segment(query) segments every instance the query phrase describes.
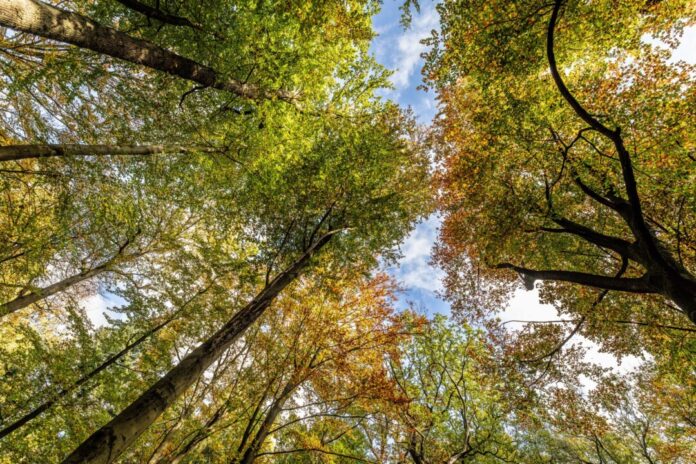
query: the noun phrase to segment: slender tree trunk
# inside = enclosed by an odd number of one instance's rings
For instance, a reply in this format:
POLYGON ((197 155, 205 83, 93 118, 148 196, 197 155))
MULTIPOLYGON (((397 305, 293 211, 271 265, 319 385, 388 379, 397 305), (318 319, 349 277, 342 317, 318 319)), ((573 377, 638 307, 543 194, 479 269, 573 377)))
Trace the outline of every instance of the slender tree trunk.
POLYGON ((86 145, 72 144, 60 145, 56 144, 44 145, 16 145, 0 146, 0 162, 5 161, 39 158, 73 156, 112 156, 116 155, 127 156, 145 156, 163 153, 208 153, 220 151, 209 147, 153 145, 86 145))
POLYGON ((283 406, 292 392, 296 389, 299 384, 292 379, 284 388, 279 397, 275 399, 250 444, 238 464, 252 464, 256 458, 259 451, 266 439, 275 421, 282 410, 283 406))
POLYGON ((324 235, 314 244, 292 265, 273 279, 261 292, 218 331, 189 354, 176 366, 111 421, 86 439, 63 463, 111 463, 170 406, 174 403, 183 392, 250 326, 258 319, 281 291, 297 278, 312 256, 328 243, 337 230, 324 235))
POLYGON ((81 377, 69 387, 62 389, 51 398, 0 431, 0 440, 15 431, 43 413, 67 395, 118 361, 134 348, 142 343, 151 336, 163 328, 176 318, 172 317, 147 331, 119 352, 111 356, 96 368, 81 377))
POLYGON ((107 264, 101 265, 94 268, 69 277, 41 289, 36 290, 26 295, 20 296, 4 304, 0 305, 0 318, 24 308, 55 294, 59 293, 76 284, 107 271, 111 262, 107 264))
POLYGON ((205 87, 210 87, 230 92, 242 97, 254 100, 265 99, 279 99, 293 102, 296 98, 294 93, 280 90, 270 92, 234 79, 221 77, 214 69, 177 54, 148 41, 136 38, 124 33, 102 25, 82 15, 57 8, 37 0, 0 0, 0 25, 17 30, 87 49, 132 63, 144 66, 195 82, 205 87))
POLYGON ((76 284, 108 271, 116 264, 134 260, 146 254, 145 252, 139 252, 124 256, 124 251, 130 243, 130 238, 119 249, 114 256, 107 261, 93 268, 68 277, 60 281, 38 290, 33 290, 28 294, 20 296, 9 302, 0 305, 0 318, 17 311, 46 298, 66 290, 76 284))

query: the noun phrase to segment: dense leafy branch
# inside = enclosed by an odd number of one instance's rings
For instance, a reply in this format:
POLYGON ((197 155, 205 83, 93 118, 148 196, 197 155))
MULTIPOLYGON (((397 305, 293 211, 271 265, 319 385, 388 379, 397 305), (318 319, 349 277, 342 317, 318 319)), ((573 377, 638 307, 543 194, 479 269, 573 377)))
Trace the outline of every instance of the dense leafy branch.
MULTIPOLYGON (((551 213, 551 219, 563 229, 541 228, 547 232, 568 232, 598 246, 615 251, 624 259, 630 259, 640 264, 647 270, 641 278, 615 278, 573 271, 555 270, 534 270, 507 263, 498 264, 498 268, 513 269, 522 275, 528 288, 533 287, 533 280, 555 280, 575 283, 603 289, 637 293, 659 293, 676 302, 692 321, 696 324, 696 278, 674 259, 650 229, 644 217, 631 158, 622 136, 620 128, 611 129, 590 114, 569 90, 559 72, 554 51, 554 34, 560 10, 564 4, 563 0, 556 0, 548 25, 546 37, 546 52, 552 77, 561 95, 579 117, 595 131, 610 140, 619 156, 624 186, 629 201, 623 201, 616 196, 605 198, 586 185, 574 171, 573 180, 586 195, 603 205, 611 208, 619 213, 635 237, 635 243, 604 235, 582 225, 551 213)), ((564 162, 570 149, 583 134, 581 130, 571 144, 564 144, 564 162)), ((549 184, 546 193, 547 201, 552 209, 549 184)))

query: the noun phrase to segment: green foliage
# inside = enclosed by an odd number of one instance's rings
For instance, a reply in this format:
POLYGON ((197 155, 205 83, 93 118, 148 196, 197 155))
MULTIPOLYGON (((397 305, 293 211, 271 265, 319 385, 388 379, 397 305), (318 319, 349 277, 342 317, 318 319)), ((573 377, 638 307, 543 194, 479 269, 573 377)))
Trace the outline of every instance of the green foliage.
MULTIPOLYGON (((533 326, 510 335, 489 319, 517 284, 510 275, 486 266, 513 258, 525 265, 616 272, 617 261, 573 236, 541 233, 553 210, 618 236, 628 233, 620 221, 586 200, 568 173, 575 172, 598 190, 621 184, 621 172, 605 141, 590 133, 566 159, 558 153, 559 141, 571 139, 583 126, 559 95, 548 74, 544 46, 549 4, 533 1, 511 2, 447 1, 437 6, 444 23, 433 38, 425 72, 444 110, 432 131, 419 127, 411 113, 376 95, 388 85, 388 73, 368 53, 377 1, 96 0, 53 2, 57 6, 213 69, 217 75, 258 89, 257 99, 196 84, 165 73, 26 33, 3 29, 0 44, 0 145, 101 146, 107 151, 0 161, 0 305, 38 295, 37 299, 0 318, 0 430, 40 408, 42 412, 0 440, 0 463, 60 461, 227 323, 274 278, 298 260, 327 233, 332 237, 262 316, 116 460, 125 463, 273 462, 396 463, 694 462, 693 337, 680 313, 666 313, 657 298, 632 299, 611 293, 597 306, 595 292, 559 284, 545 285, 542 295, 582 321, 580 333, 618 355, 654 355, 641 372, 623 380, 585 361, 576 346, 526 364, 519 361, 554 349, 566 334, 565 325, 533 326), (432 211, 435 195, 446 217, 437 260, 448 273, 446 284, 457 318, 427 320, 392 308, 396 284, 374 270, 397 256, 397 247, 416 221, 432 211), (107 152, 132 145, 159 147, 156 154, 125 156, 107 152), (101 295, 116 303, 101 323, 93 323, 101 295), (431 182, 430 149, 439 152, 437 182, 431 182), (594 389, 584 387, 579 373, 598 383, 594 389)), ((693 18, 692 2, 572 1, 565 3, 558 31, 557 57, 572 91, 605 123, 622 126, 632 145, 645 209, 666 247, 692 271, 695 261, 693 164, 693 67, 668 63, 666 54, 643 41, 647 33, 672 45, 693 18)), ((405 28, 420 2, 407 0, 402 7, 405 28)))

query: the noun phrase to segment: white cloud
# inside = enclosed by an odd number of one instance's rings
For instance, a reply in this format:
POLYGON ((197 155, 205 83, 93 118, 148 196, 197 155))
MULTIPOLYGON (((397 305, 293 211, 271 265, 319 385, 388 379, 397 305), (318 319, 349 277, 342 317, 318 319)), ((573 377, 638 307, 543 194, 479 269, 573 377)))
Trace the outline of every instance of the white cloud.
MULTIPOLYGON (((520 289, 515 292, 510 300, 506 309, 500 313, 500 317, 503 322, 510 321, 536 321, 553 320, 558 319, 558 312, 554 306, 549 304, 541 304, 539 300, 539 291, 535 288, 534 290, 528 291, 520 289)), ((506 325, 511 328, 520 328, 525 324, 518 322, 512 322, 506 325)))
POLYGON ((679 45, 672 53, 672 60, 677 61, 681 60, 691 64, 696 64, 696 26, 692 26, 685 29, 679 45))
POLYGON ((401 245, 402 257, 394 271, 395 275, 402 285, 412 289, 419 289, 434 293, 442 290, 443 271, 430 264, 433 245, 437 237, 437 231, 441 221, 436 215, 432 215, 426 220, 420 223, 416 227, 401 245))
MULTIPOLYGON (((420 56, 427 48, 421 41, 430 35, 431 31, 438 28, 439 20, 438 15, 433 4, 422 5, 421 13, 414 16, 411 26, 406 30, 395 27, 382 28, 382 35, 376 39, 375 50, 378 59, 388 67, 395 70, 391 77, 391 82, 395 85, 397 96, 402 91, 410 87, 412 78, 420 68, 422 61, 420 56)), ((396 16, 393 21, 399 21, 396 16)))
POLYGON ((123 318, 123 314, 111 311, 108 309, 123 305, 126 302, 112 294, 103 295, 100 293, 96 293, 82 300, 81 304, 85 309, 86 313, 92 324, 96 329, 107 324, 105 314, 114 319, 123 318))

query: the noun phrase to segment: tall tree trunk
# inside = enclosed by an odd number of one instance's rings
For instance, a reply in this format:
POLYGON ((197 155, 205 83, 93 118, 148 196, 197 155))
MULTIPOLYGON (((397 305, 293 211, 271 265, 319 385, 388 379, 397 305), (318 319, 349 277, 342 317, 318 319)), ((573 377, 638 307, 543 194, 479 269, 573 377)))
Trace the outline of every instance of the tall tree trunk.
POLYGON ((324 235, 318 240, 293 264, 274 278, 261 292, 218 331, 189 354, 176 366, 111 421, 86 439, 63 463, 111 463, 166 410, 242 333, 258 319, 281 291, 296 279, 309 262, 311 257, 325 245, 338 230, 324 235))
POLYGON ((92 145, 70 144, 61 145, 57 144, 39 145, 27 145, 16 145, 0 146, 0 162, 25 159, 72 156, 112 156, 116 155, 127 156, 145 156, 163 153, 209 153, 220 151, 211 147, 152 145, 92 145))
POLYGON ((291 102, 297 98, 293 92, 280 90, 276 91, 265 91, 253 85, 229 78, 221 77, 216 70, 170 51, 148 41, 137 38, 98 23, 82 15, 57 8, 37 0, 0 0, 0 25, 10 28, 61 42, 67 43, 160 71, 195 82, 205 87, 210 87, 230 92, 242 97, 254 100, 265 99, 279 99, 291 102))
POLYGON ((0 318, 17 311, 46 298, 64 291, 74 285, 110 270, 118 263, 122 263, 136 259, 144 255, 144 251, 124 256, 123 253, 130 242, 130 238, 126 243, 122 245, 114 256, 105 262, 93 268, 71 276, 41 289, 33 290, 28 294, 20 296, 6 303, 0 305, 0 318))
POLYGON ((20 296, 6 303, 0 305, 0 318, 24 308, 32 304, 42 300, 48 297, 61 292, 76 284, 107 271, 111 262, 96 267, 89 270, 78 273, 41 289, 34 290, 30 293, 26 295, 20 296))

